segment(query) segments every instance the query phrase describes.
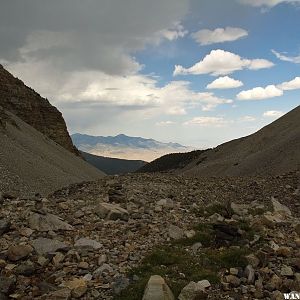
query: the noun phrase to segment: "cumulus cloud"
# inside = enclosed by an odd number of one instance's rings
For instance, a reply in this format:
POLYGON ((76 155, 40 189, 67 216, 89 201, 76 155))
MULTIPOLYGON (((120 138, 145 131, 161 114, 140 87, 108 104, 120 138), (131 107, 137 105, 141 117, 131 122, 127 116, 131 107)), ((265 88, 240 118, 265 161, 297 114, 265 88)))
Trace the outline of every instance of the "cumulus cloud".
POLYGON ((284 115, 284 112, 280 111, 270 110, 271 111, 267 111, 263 113, 263 117, 274 118, 278 118, 284 115))
POLYGON ((260 100, 265 99, 282 96, 283 95, 283 91, 275 86, 276 85, 268 85, 268 86, 264 88, 262 87, 258 87, 248 90, 243 91, 238 94, 237 97, 238 100, 260 100))
POLYGON ((228 76, 223 76, 225 77, 220 77, 215 80, 209 84, 208 84, 206 88, 209 89, 226 89, 237 88, 243 86, 243 84, 241 81, 237 80, 234 79, 228 76))
POLYGON ((295 57, 289 56, 287 56, 278 52, 274 50, 271 50, 274 55, 279 59, 283 61, 291 62, 296 64, 300 64, 300 55, 298 56, 293 56, 295 57))
POLYGON ((299 3, 300 1, 300 0, 239 0, 239 2, 245 4, 250 5, 256 7, 263 7, 261 6, 269 7, 273 7, 279 4, 284 3, 299 3))
POLYGON ((209 117, 204 116, 200 117, 196 117, 190 120, 185 122, 183 125, 196 125, 204 127, 222 127, 226 125, 230 122, 222 117, 209 117))
POLYGON ((256 70, 265 68, 269 68, 275 65, 271 62, 264 59, 249 59, 243 58, 236 54, 226 51, 218 49, 219 50, 213 50, 200 61, 193 66, 189 68, 185 68, 180 65, 176 65, 173 75, 183 75, 192 74, 196 75, 203 74, 210 74, 216 76, 223 75, 227 75, 239 70, 246 69, 256 70))
POLYGON ((300 89, 300 77, 295 77, 294 79, 290 81, 284 82, 276 87, 280 88, 282 90, 293 90, 300 89))
POLYGON ((244 37, 248 35, 247 31, 241 28, 229 27, 225 27, 227 28, 217 28, 213 30, 205 29, 199 31, 194 33, 191 35, 194 40, 201 45, 208 45, 218 43, 228 42, 237 40, 244 37))

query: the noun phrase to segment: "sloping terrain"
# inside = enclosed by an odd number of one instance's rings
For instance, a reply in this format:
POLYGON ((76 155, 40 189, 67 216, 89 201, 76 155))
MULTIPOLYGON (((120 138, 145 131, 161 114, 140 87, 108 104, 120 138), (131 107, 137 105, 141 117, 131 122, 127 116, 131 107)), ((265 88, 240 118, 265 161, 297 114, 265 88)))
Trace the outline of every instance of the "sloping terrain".
POLYGON ((42 97, 32 89, 28 87, 20 80, 16 78, 7 71, 0 64, 0 106, 9 111, 34 128, 66 149, 78 155, 78 151, 74 146, 67 130, 66 124, 61 114, 56 107, 52 106, 47 99, 42 97))
POLYGON ((198 158, 203 152, 208 151, 206 150, 196 150, 194 151, 182 153, 173 153, 167 154, 149 163, 137 170, 137 172, 143 173, 156 172, 165 172, 172 171, 176 169, 182 169, 192 161, 198 158))
POLYGON ((300 197, 299 172, 280 176, 257 178, 197 178, 156 174, 134 174, 103 178, 96 182, 76 184, 56 192, 45 199, 4 199, 0 209, 0 299, 45 300, 55 299, 110 300, 141 300, 150 275, 162 275, 177 299, 205 299, 209 300, 230 299, 282 299, 282 292, 300 291, 300 243, 299 204, 300 197), (204 280, 209 281, 204 292, 199 295, 196 288, 190 290, 189 297, 178 296, 186 285, 204 280), (275 198, 281 203, 276 205, 275 198))
POLYGON ((1 119, 0 126, 0 191, 3 192, 12 192, 17 194, 26 195, 32 194, 38 192, 43 194, 47 194, 72 183, 84 181, 95 180, 103 176, 104 174, 84 161, 79 157, 70 152, 36 130, 11 113, 2 111, 0 118, 1 119))
POLYGON ((228 142, 221 145, 200 155, 200 156, 180 172, 191 175, 202 176, 239 176, 262 175, 279 174, 294 170, 299 169, 300 165, 300 105, 279 119, 255 133, 249 136, 228 142))
POLYGON ((146 164, 148 164, 146 162, 139 160, 129 160, 112 158, 94 155, 85 152, 81 152, 83 158, 89 163, 98 169, 104 172, 109 175, 114 175, 128 173, 133 172, 137 170, 146 164))
POLYGON ((122 134, 115 136, 91 136, 89 135, 76 133, 71 136, 74 144, 79 150, 100 156, 133 160, 143 160, 148 162, 169 153, 180 152, 186 152, 193 149, 191 147, 187 147, 176 143, 166 143, 154 140, 155 139, 148 139, 140 137, 133 137, 122 134))

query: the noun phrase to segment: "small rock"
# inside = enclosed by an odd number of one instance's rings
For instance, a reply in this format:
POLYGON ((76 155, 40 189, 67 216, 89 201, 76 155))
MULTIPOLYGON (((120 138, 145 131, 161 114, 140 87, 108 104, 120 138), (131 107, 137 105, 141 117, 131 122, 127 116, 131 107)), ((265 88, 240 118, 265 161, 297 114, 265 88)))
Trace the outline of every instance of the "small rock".
POLYGON ((255 272, 252 266, 250 265, 248 265, 245 269, 245 276, 247 279, 248 284, 253 284, 255 280, 255 272))
POLYGON ((62 253, 58 252, 53 258, 53 262, 55 266, 59 266, 63 261, 65 257, 62 253))
POLYGON ((239 272, 239 270, 235 268, 230 268, 229 272, 230 272, 231 275, 233 275, 237 276, 239 272))
POLYGON ((12 292, 14 290, 16 282, 16 278, 14 277, 8 277, 0 276, 0 293, 8 294, 12 292))
POLYGON ((29 228, 24 227, 19 230, 20 235, 27 237, 30 237, 32 235, 33 231, 33 230, 29 228))
POLYGON ((249 254, 251 255, 246 256, 246 258, 249 264, 252 265, 253 268, 257 268, 259 266, 260 262, 260 260, 253 254, 249 254))
POLYGON ((191 246, 191 250, 195 253, 201 248, 202 248, 203 244, 202 246, 202 243, 198 242, 196 243, 191 246))
POLYGON ((28 262, 23 263, 15 268, 14 271, 16 273, 19 275, 30 276, 34 274, 36 270, 36 269, 34 265, 31 261, 26 261, 28 262))
POLYGON ((61 300, 69 300, 71 297, 71 292, 69 288, 62 288, 64 289, 60 289, 49 294, 47 294, 48 298, 46 299, 61 300))
POLYGON ((122 277, 118 277, 112 285, 112 287, 113 293, 118 295, 125 289, 129 286, 129 279, 127 278, 122 277))
POLYGON ((88 269, 89 268, 89 264, 86 262, 83 261, 78 264, 78 268, 83 269, 88 269))
POLYGON ((87 291, 87 284, 85 280, 76 278, 72 280, 65 283, 64 282, 64 286, 70 289, 71 291, 72 297, 77 298, 75 299, 82 297, 87 291))
POLYGON ((5 219, 1 219, 0 222, 0 236, 9 231, 11 225, 10 221, 9 221, 5 219))
POLYGON ((219 214, 217 213, 215 213, 209 217, 210 222, 215 223, 220 223, 224 222, 225 218, 219 214))
POLYGON ((177 226, 170 224, 172 225, 169 225, 168 229, 168 233, 170 237, 171 238, 176 240, 181 239, 184 237, 184 231, 180 228, 177 226))
POLYGON ((174 201, 172 199, 166 198, 167 199, 162 199, 157 202, 156 205, 159 206, 170 209, 174 208, 174 201))
POLYGON ((193 230, 188 230, 190 231, 185 231, 184 233, 187 238, 193 238, 196 234, 197 233, 193 230))
POLYGON ((225 278, 226 282, 230 284, 231 286, 236 287, 240 286, 240 282, 241 283, 239 278, 233 275, 229 275, 225 276, 225 278))
POLYGON ((175 299, 173 294, 163 278, 162 277, 157 275, 152 275, 154 276, 151 276, 147 284, 142 300, 152 300, 156 299, 173 300, 175 299))
POLYGON ((300 223, 299 223, 295 225, 295 230, 299 237, 300 237, 300 223))
POLYGON ((29 245, 14 245, 9 247, 7 253, 7 257, 12 261, 17 261, 26 258, 33 250, 33 248, 29 245))
POLYGON ((280 273, 282 276, 286 276, 289 277, 294 275, 294 273, 291 267, 284 265, 283 265, 281 269, 280 273))
POLYGON ((104 264, 95 270, 93 274, 95 278, 96 277, 101 276, 104 272, 109 273, 113 273, 114 270, 113 269, 109 264, 104 263, 104 264))
POLYGON ((240 216, 244 216, 248 214, 248 210, 246 206, 242 204, 237 204, 233 202, 231 202, 231 208, 235 215, 236 214, 240 216))

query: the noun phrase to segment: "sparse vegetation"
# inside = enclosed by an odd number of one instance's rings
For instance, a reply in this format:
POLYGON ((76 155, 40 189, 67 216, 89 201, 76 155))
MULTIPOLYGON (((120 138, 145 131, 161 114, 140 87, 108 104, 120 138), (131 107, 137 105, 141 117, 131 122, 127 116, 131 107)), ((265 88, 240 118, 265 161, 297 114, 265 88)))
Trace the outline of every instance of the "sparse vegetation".
MULTIPOLYGON (((183 287, 191 281, 198 281, 206 279, 213 283, 219 283, 219 272, 230 267, 245 267, 247 264, 245 257, 251 250, 237 247, 233 247, 219 248, 215 246, 215 233, 212 224, 201 223, 193 228, 196 232, 195 237, 178 240, 163 246, 155 248, 151 253, 143 259, 139 267, 135 268, 130 272, 129 277, 138 276, 138 280, 134 282, 118 296, 115 296, 115 300, 141 300, 145 287, 151 275, 155 274, 163 276, 177 298, 183 287), (200 241, 204 248, 195 253, 188 247, 200 241)), ((245 223, 240 223, 242 229, 246 232, 243 238, 247 238, 248 234, 252 234, 250 227, 245 223)), ((239 241, 234 241, 232 245, 237 245, 239 241)))

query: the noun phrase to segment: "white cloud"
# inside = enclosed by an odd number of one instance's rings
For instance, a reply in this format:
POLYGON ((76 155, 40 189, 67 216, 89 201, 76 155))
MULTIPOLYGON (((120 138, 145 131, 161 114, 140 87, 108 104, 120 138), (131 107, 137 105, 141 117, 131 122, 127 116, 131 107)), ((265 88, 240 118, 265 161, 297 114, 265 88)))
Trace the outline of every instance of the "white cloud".
POLYGON ((192 74, 196 75, 201 74, 210 74, 215 76, 222 75, 227 75, 239 70, 246 69, 256 70, 264 68, 269 68, 275 65, 271 62, 264 59, 247 59, 243 58, 236 54, 226 51, 218 49, 219 50, 213 50, 200 61, 193 66, 189 68, 185 68, 179 65, 176 65, 173 75, 183 75, 192 74))
POLYGON ((273 7, 281 3, 299 3, 300 1, 300 0, 239 0, 239 2, 256 7, 260 7, 262 6, 269 7, 273 7))
POLYGON ((157 121, 156 126, 167 126, 175 124, 175 122, 171 121, 160 121, 162 122, 158 122, 157 121))
POLYGON ((225 77, 220 77, 215 80, 209 84, 208 84, 206 88, 209 89, 224 89, 237 88, 243 86, 243 84, 241 81, 237 80, 234 79, 227 76, 223 76, 225 77))
POLYGON ((205 29, 199 31, 192 34, 193 39, 201 45, 208 45, 218 43, 233 41, 237 40, 248 35, 248 32, 241 28, 228 27, 224 28, 216 28, 215 30, 211 30, 205 29))
POLYGON ((279 59, 283 61, 291 62, 293 63, 300 64, 300 55, 298 56, 293 57, 289 56, 287 56, 278 52, 274 50, 271 50, 274 55, 279 59))
POLYGON ((196 117, 184 123, 183 125, 196 125, 206 127, 222 127, 230 123, 227 119, 226 121, 223 117, 196 117))
POLYGON ((280 111, 270 110, 272 111, 267 111, 263 113, 264 118, 265 117, 272 118, 278 118, 284 115, 284 112, 280 111))
POLYGON ((157 34, 159 38, 164 38, 170 41, 171 41, 175 40, 179 38, 183 38, 188 32, 188 31, 184 29, 184 28, 180 23, 176 22, 171 28, 167 29, 160 30, 157 34))
POLYGON ((284 82, 276 87, 280 88, 282 90, 293 90, 300 89, 300 77, 296 77, 292 80, 287 82, 284 82))
POLYGON ((268 86, 264 88, 262 87, 258 87, 248 90, 243 91, 238 94, 237 97, 238 100, 260 100, 269 98, 278 97, 283 95, 283 91, 275 86, 276 85, 268 85, 268 86))

